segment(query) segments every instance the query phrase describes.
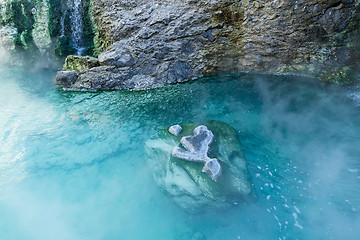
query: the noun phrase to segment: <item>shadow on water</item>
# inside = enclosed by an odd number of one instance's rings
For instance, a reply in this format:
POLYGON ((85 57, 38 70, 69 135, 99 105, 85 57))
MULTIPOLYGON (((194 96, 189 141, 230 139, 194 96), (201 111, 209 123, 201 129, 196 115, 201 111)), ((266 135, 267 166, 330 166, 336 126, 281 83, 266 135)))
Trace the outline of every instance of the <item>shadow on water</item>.
POLYGON ((115 91, 90 93, 82 92, 65 92, 53 86, 54 71, 27 72, 22 69, 1 70, 0 108, 0 160, 0 235, 2 239, 143 239, 246 239, 357 239, 360 227, 359 211, 360 201, 360 109, 354 97, 360 91, 356 87, 346 88, 322 83, 302 77, 249 74, 230 74, 209 76, 194 82, 139 92, 115 91), (143 144, 159 130, 173 124, 205 121, 209 119, 222 121, 231 125, 238 131, 254 187, 257 194, 257 201, 237 205, 221 213, 209 211, 195 215, 184 212, 162 193, 152 178, 152 170, 148 168, 143 144))

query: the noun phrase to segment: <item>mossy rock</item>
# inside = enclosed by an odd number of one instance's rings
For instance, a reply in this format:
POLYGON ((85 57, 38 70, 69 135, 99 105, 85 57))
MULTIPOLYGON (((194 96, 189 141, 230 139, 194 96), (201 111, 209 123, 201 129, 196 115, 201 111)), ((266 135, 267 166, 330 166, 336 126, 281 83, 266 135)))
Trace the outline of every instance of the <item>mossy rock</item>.
POLYGON ((154 173, 155 180, 164 191, 171 196, 178 205, 191 212, 200 211, 204 208, 212 207, 217 208, 224 208, 241 202, 246 200, 252 192, 246 165, 246 161, 242 153, 239 138, 235 129, 225 123, 217 121, 207 121, 202 123, 181 125, 183 129, 181 133, 177 136, 170 134, 168 129, 164 129, 151 139, 147 141, 145 147, 148 159, 154 173), (215 183, 207 173, 202 172, 203 163, 197 162, 191 162, 176 158, 171 155, 173 148, 180 145, 180 139, 185 136, 192 135, 194 128, 200 125, 205 125, 213 132, 214 138, 208 154, 210 158, 218 158, 222 167, 222 174, 215 183))
POLYGON ((86 69, 90 69, 91 68, 100 66, 98 59, 90 56, 85 56, 69 55, 66 59, 63 68, 64 71, 72 71, 74 70, 80 72, 86 69))
POLYGON ((320 80, 325 82, 338 84, 339 85, 347 85, 353 83, 356 75, 354 70, 350 67, 344 67, 342 68, 338 68, 330 69, 326 72, 323 72, 317 76, 320 80))

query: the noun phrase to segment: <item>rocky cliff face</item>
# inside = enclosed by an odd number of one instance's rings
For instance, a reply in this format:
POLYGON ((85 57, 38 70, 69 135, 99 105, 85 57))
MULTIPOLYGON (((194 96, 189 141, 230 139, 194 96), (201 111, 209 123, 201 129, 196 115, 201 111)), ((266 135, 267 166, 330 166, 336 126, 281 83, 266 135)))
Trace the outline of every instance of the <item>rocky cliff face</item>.
MULTIPOLYGON (((92 90, 103 89, 143 89, 161 86, 165 84, 182 82, 197 78, 203 75, 227 71, 250 71, 272 73, 294 73, 315 76, 323 80, 342 83, 350 82, 359 69, 360 47, 360 0, 259 0, 255 1, 245 0, 141 0, 134 1, 126 0, 81 0, 93 16, 86 15, 83 22, 87 23, 87 39, 92 38, 92 31, 95 31, 95 45, 93 55, 98 56, 99 66, 83 70, 71 75, 76 77, 67 82, 59 77, 66 76, 66 72, 59 74, 57 81, 61 86, 76 89, 92 90)), ((57 35, 58 55, 66 55, 71 53, 71 41, 65 37, 60 37, 59 28, 64 12, 64 1, 44 0, 31 1, 25 0, 5 0, 1 2, 21 2, 21 17, 32 24, 22 32, 15 18, 10 21, 1 20, 1 30, 0 44, 5 45, 14 42, 19 42, 24 46, 34 43, 40 49, 45 49, 57 35), (50 8, 47 14, 45 10, 32 11, 31 6, 27 7, 26 2, 38 5, 45 9, 50 8), (29 39, 29 31, 33 33, 29 39), (49 22, 42 21, 49 18, 49 22)), ((7 8, 2 7, 2 20, 5 12, 8 12, 7 8)), ((75 70, 77 64, 68 62, 67 66, 73 65, 75 70)), ((73 31, 68 27, 66 37, 73 31)), ((91 45, 93 41, 88 41, 86 45, 91 45)))
MULTIPOLYGON (((359 58, 359 1, 349 0, 312 0, 304 1, 274 0, 244 1, 190 0, 169 0, 165 1, 149 0, 128 1, 124 0, 94 1, 92 10, 97 30, 97 48, 100 53, 98 59, 101 66, 89 69, 79 73, 76 79, 62 86, 78 89, 142 89, 156 87, 169 83, 184 82, 206 74, 227 71, 250 71, 274 73, 296 73, 314 75, 326 81, 348 82, 359 67, 355 64, 359 58)), ((60 78, 58 82, 65 83, 60 78)))

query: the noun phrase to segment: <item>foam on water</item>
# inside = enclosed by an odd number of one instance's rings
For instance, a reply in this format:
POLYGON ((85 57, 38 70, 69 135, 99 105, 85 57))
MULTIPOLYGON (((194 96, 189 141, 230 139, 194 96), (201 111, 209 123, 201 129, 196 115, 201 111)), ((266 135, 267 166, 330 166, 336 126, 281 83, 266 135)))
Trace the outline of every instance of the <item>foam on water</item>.
POLYGON ((19 69, 0 70, 0 199, 0 239, 160 239, 356 239, 360 233, 359 207, 360 203, 360 109, 348 99, 348 90, 302 78, 244 74, 215 76, 191 83, 170 86, 160 89, 139 92, 119 91, 94 93, 76 92, 64 92, 51 84, 55 71, 29 73, 19 69), (144 143, 159 130, 174 124, 203 121, 208 119, 220 120, 232 125, 239 133, 257 199, 252 202, 234 202, 234 207, 220 212, 212 209, 200 214, 189 214, 178 207, 161 191, 152 178, 152 171, 147 165, 144 150, 144 143))

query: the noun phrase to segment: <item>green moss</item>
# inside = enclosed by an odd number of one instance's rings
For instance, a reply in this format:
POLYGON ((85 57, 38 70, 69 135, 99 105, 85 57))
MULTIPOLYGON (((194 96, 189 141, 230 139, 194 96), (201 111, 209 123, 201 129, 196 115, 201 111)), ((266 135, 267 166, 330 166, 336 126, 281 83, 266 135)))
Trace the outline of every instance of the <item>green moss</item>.
POLYGON ((11 16, 10 6, 11 8, 11 2, 5 2, 0 5, 0 24, 3 25, 8 24, 10 22, 11 18, 12 14, 11 16))
POLYGON ((49 12, 49 29, 50 35, 52 38, 55 37, 60 36, 61 28, 61 24, 62 10, 61 1, 57 0, 49 0, 49 7, 50 5, 49 12))
POLYGON ((244 10, 238 5, 231 4, 231 2, 223 3, 223 4, 217 8, 214 8, 212 17, 215 22, 222 23, 234 26, 239 27, 243 21, 244 17, 244 10))
POLYGON ((33 61, 37 52, 38 54, 38 49, 34 42, 32 35, 32 32, 35 21, 32 12, 32 10, 37 1, 18 0, 8 1, 5 5, 1 7, 5 7, 7 12, 3 18, 3 21, 7 24, 12 24, 16 28, 18 33, 14 39, 14 43, 16 51, 21 55, 28 61, 33 61))
POLYGON ((92 7, 91 0, 86 0, 88 1, 83 1, 83 12, 84 14, 82 18, 83 22, 82 21, 83 27, 83 36, 84 46, 86 46, 85 54, 90 55, 97 55, 94 44, 95 30, 94 21, 93 23, 92 14, 92 7))
POLYGON ((65 57, 76 52, 76 49, 73 48, 71 42, 70 38, 66 36, 60 36, 62 37, 58 37, 58 39, 55 44, 55 47, 54 52, 56 56, 65 57))
POLYGON ((318 75, 318 77, 321 81, 338 84, 339 85, 346 85, 350 84, 354 82, 355 74, 354 69, 351 69, 353 68, 346 66, 348 67, 337 68, 333 69, 329 69, 329 70, 318 75))
POLYGON ((243 8, 238 4, 232 4, 231 2, 227 2, 220 5, 219 7, 212 9, 212 13, 213 12, 211 21, 216 24, 221 24, 219 25, 225 26, 218 33, 218 37, 227 37, 231 42, 237 43, 241 40, 241 36, 243 33, 243 29, 244 16, 245 12, 243 8))
POLYGON ((23 0, 20 0, 16 1, 12 1, 10 7, 10 17, 9 21, 11 21, 15 25, 18 30, 20 34, 25 31, 27 30, 31 30, 34 23, 34 17, 32 13, 31 14, 31 10, 34 6, 30 2, 23 0))
POLYGON ((64 71, 72 71, 74 70, 80 72, 86 69, 87 69, 99 66, 100 65, 97 58, 96 58, 89 56, 83 56, 69 55, 66 59, 63 68, 64 71))
POLYGON ((101 21, 101 17, 97 16, 98 12, 97 14, 93 9, 94 0, 89 0, 91 1, 91 5, 90 9, 91 11, 90 15, 92 16, 92 23, 95 35, 94 38, 94 55, 96 56, 100 53, 106 51, 106 49, 114 43, 111 37, 109 37, 107 31, 103 29, 96 27, 102 25, 101 21))
POLYGON ((21 46, 22 44, 21 38, 21 34, 16 34, 14 38, 14 42, 15 46, 21 46))
MULTIPOLYGON (((75 53, 76 51, 70 38, 65 36, 71 36, 70 16, 68 12, 64 17, 64 13, 66 1, 54 0, 7 0, 0 3, 0 25, 10 25, 17 29, 17 33, 14 38, 15 52, 20 55, 21 58, 27 61, 31 60, 26 58, 31 58, 35 60, 40 52, 39 48, 35 45, 40 43, 40 46, 53 49, 53 57, 63 57, 75 53), (43 24, 44 28, 40 28, 41 31, 47 31, 48 42, 42 41, 42 32, 39 32, 38 13, 37 11, 49 11, 47 13, 42 12, 41 24, 43 24), (61 36, 61 19, 65 17, 65 27, 64 36, 61 36), (46 7, 44 7, 44 3, 46 3, 46 7), (32 35, 37 32, 39 34, 32 35)), ((83 45, 86 46, 84 53, 88 55, 94 55, 94 36, 95 28, 92 20, 91 11, 91 0, 82 1, 83 6, 82 6, 84 15, 82 16, 83 22, 83 45)))
POLYGON ((239 2, 229 2, 231 1, 220 4, 212 9, 212 18, 209 20, 211 25, 215 28, 212 32, 214 41, 208 42, 201 53, 202 58, 210 60, 207 65, 203 70, 203 73, 209 74, 221 71, 233 71, 228 67, 232 65, 226 63, 232 58, 237 59, 243 45, 243 35, 244 31, 243 28, 245 12, 244 9, 239 2))
POLYGON ((98 54, 102 52, 106 51, 107 48, 110 47, 113 42, 107 35, 105 31, 98 30, 96 35, 95 38, 94 43, 95 49, 95 54, 98 54))

